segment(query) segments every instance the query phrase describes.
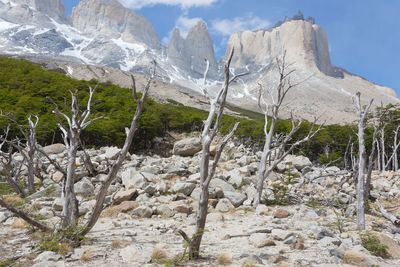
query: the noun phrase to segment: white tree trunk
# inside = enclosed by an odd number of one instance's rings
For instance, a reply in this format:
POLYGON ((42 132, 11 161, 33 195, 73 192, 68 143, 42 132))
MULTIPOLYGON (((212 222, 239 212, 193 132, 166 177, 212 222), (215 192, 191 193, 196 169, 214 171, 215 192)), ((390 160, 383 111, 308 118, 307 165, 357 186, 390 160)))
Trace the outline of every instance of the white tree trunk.
POLYGON ((359 230, 365 230, 365 226, 364 193, 364 185, 366 166, 366 156, 367 158, 365 147, 364 136, 365 118, 371 105, 373 100, 370 101, 368 106, 363 110, 361 103, 360 96, 360 92, 357 92, 355 100, 356 110, 358 118, 358 136, 359 142, 358 165, 358 176, 356 189, 357 201, 357 226, 359 230))
POLYGON ((281 60, 276 57, 276 66, 278 70, 280 79, 276 87, 271 90, 273 91, 264 91, 261 84, 260 85, 258 100, 258 106, 263 111, 265 122, 264 126, 265 142, 259 168, 258 177, 256 186, 257 192, 253 201, 253 207, 257 207, 260 203, 262 198, 263 185, 265 180, 269 175, 286 156, 294 151, 295 148, 302 143, 309 140, 321 129, 322 125, 314 130, 316 119, 314 121, 311 128, 306 137, 292 144, 288 145, 288 143, 299 129, 303 121, 296 123, 296 122, 292 114, 292 128, 289 134, 283 137, 279 140, 275 140, 276 144, 273 145, 276 125, 278 118, 280 108, 286 95, 291 89, 299 84, 291 84, 289 76, 293 73, 294 70, 287 70, 288 65, 285 61, 286 52, 284 54, 281 60), (268 120, 269 106, 265 100, 265 94, 267 92, 272 102, 271 109, 271 124, 268 130, 268 120), (271 158, 271 151, 274 150, 273 161, 271 158), (269 161, 269 164, 267 168, 267 161, 269 161))

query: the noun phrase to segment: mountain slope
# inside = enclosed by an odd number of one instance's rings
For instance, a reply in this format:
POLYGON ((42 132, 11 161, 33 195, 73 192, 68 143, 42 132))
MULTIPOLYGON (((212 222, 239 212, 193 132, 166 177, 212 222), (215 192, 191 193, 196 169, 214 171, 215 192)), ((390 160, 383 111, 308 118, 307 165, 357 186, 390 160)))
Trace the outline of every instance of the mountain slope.
MULTIPOLYGON (((105 68, 100 78, 76 64, 86 64, 113 68, 148 75, 154 58, 157 63, 157 78, 170 84, 174 90, 173 96, 181 95, 181 87, 190 93, 201 93, 202 77, 206 65, 204 59, 208 59, 210 63, 208 83, 210 93, 214 94, 222 83, 222 69, 226 56, 217 62, 214 53, 212 40, 205 23, 201 21, 190 30, 187 38, 182 38, 178 30, 174 31, 168 47, 163 47, 150 22, 132 10, 126 8, 117 1, 83 0, 74 8, 70 17, 66 18, 64 7, 60 0, 0 0, 0 54, 23 56, 36 61, 40 59, 55 63, 72 77, 104 79, 109 76, 105 68)), ((291 19, 287 18, 270 29, 254 31, 245 31, 234 33, 229 39, 226 54, 234 47, 235 53, 231 66, 234 73, 245 71, 252 73, 233 84, 229 97, 229 102, 258 112, 256 101, 260 82, 266 89, 275 86, 278 79, 274 61, 285 53, 287 61, 295 71, 291 78, 293 82, 301 82, 288 95, 282 115, 286 116, 293 110, 300 116, 311 120, 313 116, 319 116, 331 123, 345 123, 355 120, 351 96, 360 90, 365 101, 370 98, 374 98, 376 104, 398 103, 399 99, 391 88, 376 85, 331 64, 327 34, 312 18, 305 19, 300 12, 291 19)), ((159 98, 174 98, 166 94, 159 98)))

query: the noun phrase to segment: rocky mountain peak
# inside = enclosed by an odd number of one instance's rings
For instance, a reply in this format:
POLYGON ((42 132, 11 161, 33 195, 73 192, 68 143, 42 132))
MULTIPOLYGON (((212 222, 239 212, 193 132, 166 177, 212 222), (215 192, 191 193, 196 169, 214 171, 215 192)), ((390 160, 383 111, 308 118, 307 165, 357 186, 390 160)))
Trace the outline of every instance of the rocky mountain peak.
POLYGON ((0 0, 0 17, 4 18, 9 21, 14 23, 26 25, 26 24, 30 24, 42 26, 51 24, 51 18, 60 23, 68 23, 67 17, 65 15, 65 8, 61 0, 0 0))
POLYGON ((172 63, 181 67, 182 68, 188 68, 193 71, 198 73, 201 76, 205 69, 205 64, 204 59, 207 59, 210 63, 210 75, 216 74, 218 64, 215 57, 212 39, 208 31, 206 23, 204 21, 200 20, 196 25, 191 28, 186 38, 187 39, 182 38, 178 29, 174 30, 167 50, 168 58, 172 63))
POLYGON ((84 0, 79 3, 78 6, 74 7, 70 18, 74 27, 87 34, 92 36, 105 35, 116 39, 120 38, 124 41, 133 43, 137 43, 137 42, 145 44, 151 48, 160 49, 161 45, 158 36, 155 32, 151 23, 149 22, 142 16, 137 15, 133 10, 126 8, 116 0, 107 1, 101 0, 84 0))
POLYGON ((268 64, 275 58, 281 55, 286 49, 287 53, 287 58, 289 62, 293 62, 302 69, 306 69, 312 71, 319 71, 329 76, 338 77, 344 75, 331 65, 327 35, 325 31, 319 26, 315 24, 313 18, 309 18, 305 21, 303 15, 300 10, 292 19, 286 18, 284 23, 280 22, 272 28, 267 30, 251 31, 245 31, 234 33, 230 38, 225 58, 232 47, 238 48, 233 60, 233 66, 259 65, 257 66, 268 64))

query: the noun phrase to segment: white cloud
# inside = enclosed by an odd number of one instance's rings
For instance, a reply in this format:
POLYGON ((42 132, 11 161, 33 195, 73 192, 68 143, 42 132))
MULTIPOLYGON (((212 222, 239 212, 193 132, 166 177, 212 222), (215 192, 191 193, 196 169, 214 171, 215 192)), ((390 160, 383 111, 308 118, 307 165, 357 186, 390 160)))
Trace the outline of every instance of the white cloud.
POLYGON ((193 27, 202 19, 198 17, 192 18, 190 18, 185 16, 181 16, 176 20, 175 27, 176 28, 178 28, 182 37, 185 38, 186 38, 191 28, 193 27))
POLYGON ((133 9, 140 9, 146 6, 153 6, 159 4, 178 6, 180 6, 184 9, 194 7, 202 7, 209 6, 217 2, 219 0, 120 0, 121 3, 126 6, 133 9))
POLYGON ((211 29, 214 33, 219 34, 225 36, 229 36, 234 33, 238 31, 249 30, 253 30, 264 29, 270 26, 272 24, 268 20, 259 18, 260 17, 254 16, 251 12, 242 17, 237 17, 230 19, 219 19, 213 20, 211 25, 211 29))
MULTIPOLYGON (((191 28, 195 26, 202 18, 197 17, 191 18, 188 17, 184 15, 180 15, 175 22, 174 30, 176 28, 178 28, 180 32, 180 35, 184 38, 186 38, 191 28)), ((168 36, 162 38, 162 42, 164 45, 168 45, 169 41, 170 41, 173 29, 168 33, 168 36)))

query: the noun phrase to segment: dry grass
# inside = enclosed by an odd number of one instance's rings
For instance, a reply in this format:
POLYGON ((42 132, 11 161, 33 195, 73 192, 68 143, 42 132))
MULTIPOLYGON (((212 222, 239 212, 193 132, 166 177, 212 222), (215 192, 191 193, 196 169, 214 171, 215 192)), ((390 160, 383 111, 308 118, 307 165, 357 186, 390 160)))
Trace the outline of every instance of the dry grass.
POLYGON ((86 250, 82 255, 80 259, 82 261, 88 261, 92 259, 93 257, 93 252, 90 248, 86 250))
POLYGON ((30 253, 25 257, 26 259, 31 261, 35 259, 37 256, 37 254, 32 252, 30 253))
POLYGON ((30 208, 32 211, 36 211, 40 209, 41 208, 41 204, 38 202, 36 201, 32 203, 30 208))
POLYGON ((26 225, 25 221, 19 218, 15 220, 11 226, 11 228, 16 229, 24 229, 26 225))
POLYGON ((106 217, 112 218, 116 218, 120 212, 120 209, 113 207, 108 208, 106 211, 105 211, 103 216, 106 217))
POLYGON ((66 255, 71 252, 73 251, 73 249, 71 245, 67 243, 62 243, 60 247, 59 253, 62 255, 66 255))
POLYGON ((111 244, 111 248, 114 249, 121 248, 122 246, 122 241, 120 239, 116 239, 114 240, 113 240, 111 244))
POLYGON ((232 259, 230 255, 226 253, 221 253, 218 257, 216 261, 218 265, 230 265, 232 263, 232 259))
POLYGON ((6 202, 9 204, 16 205, 16 204, 20 204, 24 201, 23 200, 20 196, 16 195, 9 195, 5 197, 4 200, 6 202))
POLYGON ((151 259, 153 260, 151 261, 158 262, 164 260, 166 260, 168 257, 167 252, 161 248, 155 247, 152 253, 151 259))

